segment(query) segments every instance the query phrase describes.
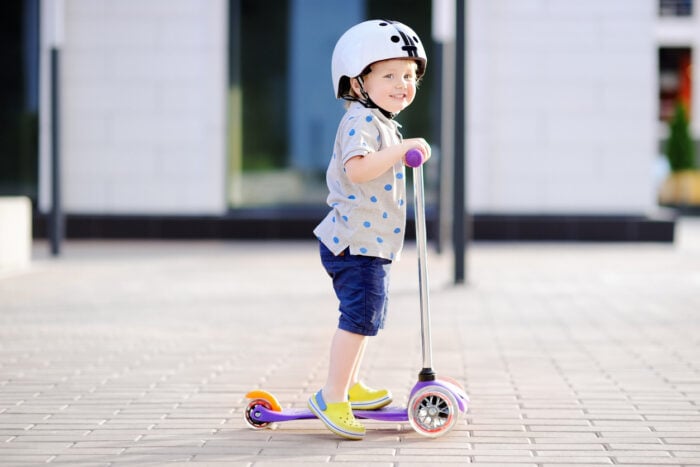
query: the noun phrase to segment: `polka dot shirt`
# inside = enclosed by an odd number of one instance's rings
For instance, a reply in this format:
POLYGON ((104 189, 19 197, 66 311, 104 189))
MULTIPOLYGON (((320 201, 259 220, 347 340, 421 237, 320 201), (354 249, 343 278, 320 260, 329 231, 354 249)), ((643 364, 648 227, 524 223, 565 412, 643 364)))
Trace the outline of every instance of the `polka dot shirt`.
POLYGON ((376 109, 368 109, 357 103, 352 103, 340 123, 326 177, 329 193, 327 202, 331 210, 313 232, 336 256, 349 246, 351 254, 379 257, 391 260, 398 260, 403 244, 406 219, 406 190, 404 166, 401 161, 374 180, 357 184, 350 182, 346 174, 344 165, 349 159, 359 155, 372 158, 372 153, 401 142, 398 123, 384 116, 376 109))

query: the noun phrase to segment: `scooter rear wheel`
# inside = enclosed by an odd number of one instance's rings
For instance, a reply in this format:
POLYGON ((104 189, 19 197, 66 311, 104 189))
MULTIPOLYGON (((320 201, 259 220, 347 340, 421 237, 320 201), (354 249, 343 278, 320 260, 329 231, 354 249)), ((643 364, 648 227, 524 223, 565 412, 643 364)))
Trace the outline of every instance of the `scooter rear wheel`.
POLYGON ((415 431, 424 436, 434 438, 441 436, 451 430, 457 422, 459 409, 457 401, 455 397, 451 392, 444 388, 439 386, 427 386, 419 391, 411 397, 408 407, 408 412, 409 422, 415 431))
POLYGON ((261 422, 253 418, 254 415, 257 408, 261 406, 267 409, 272 410, 272 404, 268 401, 264 399, 259 398, 250 401, 245 410, 244 415, 244 419, 247 425, 251 428, 255 430, 261 430, 267 428, 270 424, 270 422, 261 422))

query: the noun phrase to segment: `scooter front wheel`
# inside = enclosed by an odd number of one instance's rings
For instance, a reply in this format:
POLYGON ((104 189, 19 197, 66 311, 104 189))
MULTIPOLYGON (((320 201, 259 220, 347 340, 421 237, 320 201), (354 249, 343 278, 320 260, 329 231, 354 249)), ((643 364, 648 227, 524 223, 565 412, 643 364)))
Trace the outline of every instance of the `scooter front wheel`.
POLYGON ((441 436, 451 430, 457 422, 459 410, 457 401, 454 395, 448 390, 439 386, 427 386, 414 394, 409 401, 408 410, 409 421, 413 429, 420 434, 424 436, 433 438, 441 436))

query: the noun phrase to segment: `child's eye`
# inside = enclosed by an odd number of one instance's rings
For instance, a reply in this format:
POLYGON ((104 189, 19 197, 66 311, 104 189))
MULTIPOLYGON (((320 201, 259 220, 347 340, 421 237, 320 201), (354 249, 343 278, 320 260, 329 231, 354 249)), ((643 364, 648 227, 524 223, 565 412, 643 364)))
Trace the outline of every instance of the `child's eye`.
POLYGON ((385 78, 389 79, 393 79, 394 75, 392 74, 388 74, 384 76, 386 77, 385 78))

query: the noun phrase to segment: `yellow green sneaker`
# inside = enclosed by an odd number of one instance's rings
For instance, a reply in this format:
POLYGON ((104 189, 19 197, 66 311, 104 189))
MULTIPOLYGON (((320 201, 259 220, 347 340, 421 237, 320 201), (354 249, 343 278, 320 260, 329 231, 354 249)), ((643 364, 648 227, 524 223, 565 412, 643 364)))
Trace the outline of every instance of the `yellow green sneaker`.
POLYGON ((325 402, 320 391, 319 391, 308 400, 308 407, 332 432, 342 437, 353 440, 359 440, 363 438, 365 434, 365 427, 355 419, 349 402, 329 403, 325 402))
POLYGON ((359 382, 349 389, 348 396, 352 409, 357 410, 375 410, 388 405, 392 402, 392 395, 390 391, 386 389, 375 390, 366 386, 363 383, 359 382))

